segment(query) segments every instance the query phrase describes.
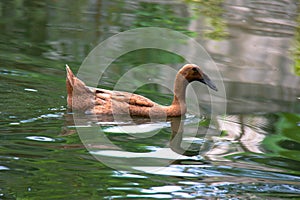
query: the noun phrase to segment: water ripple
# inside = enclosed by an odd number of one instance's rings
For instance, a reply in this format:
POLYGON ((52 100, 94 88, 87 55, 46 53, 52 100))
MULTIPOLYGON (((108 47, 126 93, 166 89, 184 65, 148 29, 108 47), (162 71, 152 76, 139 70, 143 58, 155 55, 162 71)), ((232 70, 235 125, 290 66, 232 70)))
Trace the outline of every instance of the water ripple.
POLYGON ((48 137, 40 136, 27 136, 26 138, 30 140, 38 141, 47 142, 53 142, 56 140, 48 137))

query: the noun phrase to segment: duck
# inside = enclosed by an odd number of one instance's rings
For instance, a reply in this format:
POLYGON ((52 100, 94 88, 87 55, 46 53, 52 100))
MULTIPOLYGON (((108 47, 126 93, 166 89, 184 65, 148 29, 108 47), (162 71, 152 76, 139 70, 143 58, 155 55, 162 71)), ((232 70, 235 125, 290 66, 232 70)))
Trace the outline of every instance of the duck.
POLYGON ((196 81, 204 84, 214 91, 218 91, 216 86, 212 81, 201 69, 197 64, 185 64, 176 74, 174 85, 173 100, 171 104, 167 106, 159 104, 143 96, 136 94, 123 91, 117 91, 98 88, 86 86, 86 84, 74 75, 74 74, 68 65, 66 65, 66 73, 67 105, 70 110, 82 111, 87 114, 106 115, 125 115, 145 117, 178 117, 183 115, 187 112, 186 99, 186 87, 192 82, 196 81))

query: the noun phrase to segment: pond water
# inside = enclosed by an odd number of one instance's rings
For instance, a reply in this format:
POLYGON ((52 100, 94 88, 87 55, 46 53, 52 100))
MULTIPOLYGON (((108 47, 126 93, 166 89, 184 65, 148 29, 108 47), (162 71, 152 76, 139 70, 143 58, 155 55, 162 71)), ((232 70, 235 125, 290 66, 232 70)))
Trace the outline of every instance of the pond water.
MULTIPOLYGON (((277 1, 252 0, 248 1, 166 1, 126 0, 108 1, 104 0, 82 1, 43 1, 12 0, 0 2, 0 91, 1 95, 0 112, 0 199, 116 199, 145 198, 182 199, 186 198, 209 199, 269 199, 300 198, 300 98, 299 53, 299 4, 297 0, 277 1), (221 74, 227 98, 216 98, 216 104, 226 105, 226 113, 211 116, 210 98, 206 95, 207 91, 201 84, 192 84, 200 92, 196 96, 201 103, 201 116, 195 115, 191 109, 185 118, 152 121, 141 118, 120 118, 116 121, 100 116, 81 115, 69 112, 66 106, 65 75, 65 64, 69 64, 75 73, 90 51, 102 41, 120 32, 140 27, 165 27, 185 34, 203 46, 212 58, 221 74), (88 138, 90 129, 99 131, 110 143, 88 138)), ((183 58, 172 53, 154 49, 142 49, 122 56, 112 63, 99 83, 103 88, 112 89, 123 74, 137 66, 149 63, 160 63, 177 69, 186 62, 183 58)), ((145 84, 135 92, 162 104, 169 104, 172 99, 171 90, 156 84, 145 84)), ((172 77, 149 68, 146 73, 168 81, 172 77)), ((141 74, 132 75, 126 84, 135 84, 141 74)))

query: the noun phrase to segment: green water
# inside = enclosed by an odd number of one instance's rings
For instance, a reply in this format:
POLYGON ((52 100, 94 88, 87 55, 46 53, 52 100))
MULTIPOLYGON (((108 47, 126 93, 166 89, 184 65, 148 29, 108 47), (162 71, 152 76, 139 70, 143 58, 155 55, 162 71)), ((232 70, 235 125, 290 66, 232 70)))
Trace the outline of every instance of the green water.
MULTIPOLYGON (((298 199, 300 195, 300 77, 296 75, 297 54, 292 50, 297 48, 298 23, 297 1, 282 2, 278 1, 248 1, 244 3, 212 1, 159 1, 155 3, 132 1, 41 1, 14 0, 10 1, 0 1, 0 120, 0 199, 149 199, 153 198, 172 199, 194 198, 201 199, 298 199), (101 116, 75 115, 66 109, 65 64, 69 64, 75 72, 88 54, 97 44, 115 34, 133 28, 150 26, 170 28, 190 36, 203 45, 217 65, 223 77, 226 94, 227 113, 210 119, 210 106, 205 97, 200 96, 202 116, 196 116, 190 113, 183 119, 170 119, 164 122, 139 118, 129 119, 118 119, 117 123, 101 116), (114 145, 98 141, 88 140, 90 147, 82 140, 82 133, 92 127, 100 130, 114 145), (125 134, 122 129, 131 126, 137 127, 135 133, 125 134), (130 153, 123 157, 118 148, 130 153), (116 166, 111 169, 105 161, 116 166), (79 120, 74 124, 74 116, 79 120), (212 120, 212 126, 207 127, 212 120), (211 134, 207 136, 208 129, 211 134)), ((138 65, 149 63, 165 64, 175 68, 185 62, 183 58, 161 50, 143 49, 123 56, 113 62, 99 83, 104 88, 111 89, 121 76, 138 65)), ((172 101, 171 91, 156 84, 148 84, 139 88, 136 92, 162 104, 168 104, 172 101)), ((158 71, 148 70, 147 74, 164 77, 158 71)), ((127 83, 135 84, 139 74, 127 83)), ((199 83, 193 87, 204 88, 199 83)))

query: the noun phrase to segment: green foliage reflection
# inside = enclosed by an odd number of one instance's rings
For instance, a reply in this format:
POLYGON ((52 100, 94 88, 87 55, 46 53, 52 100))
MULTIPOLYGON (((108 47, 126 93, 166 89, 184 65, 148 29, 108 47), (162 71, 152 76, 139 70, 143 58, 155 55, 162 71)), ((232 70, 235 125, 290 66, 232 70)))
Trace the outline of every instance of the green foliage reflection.
POLYGON ((275 125, 275 130, 276 134, 274 135, 270 135, 265 138, 263 142, 264 146, 271 152, 277 156, 283 157, 288 159, 300 161, 300 156, 299 158, 300 150, 300 137, 299 133, 300 129, 300 115, 298 114, 286 113, 281 113, 283 114, 279 114, 279 119, 275 125))
POLYGON ((158 4, 154 3, 143 2, 139 4, 139 9, 137 9, 135 14, 137 19, 134 23, 134 27, 162 27, 172 29, 183 33, 191 37, 195 37, 197 35, 196 32, 191 31, 187 29, 187 27, 191 19, 191 17, 187 16, 183 16, 187 14, 182 13, 180 17, 180 14, 176 13, 177 11, 182 10, 181 8, 177 9, 176 10, 175 6, 158 4))
POLYGON ((297 19, 297 26, 295 32, 295 37, 294 41, 295 40, 293 52, 294 62, 294 71, 296 75, 300 76, 300 14, 297 19))
POLYGON ((209 30, 205 30, 204 33, 204 37, 209 38, 207 39, 219 40, 226 39, 229 35, 229 33, 225 30, 227 29, 227 25, 223 18, 224 9, 222 8, 223 0, 209 0, 211 1, 203 0, 186 0, 186 1, 194 6, 194 10, 196 14, 197 17, 204 17, 206 25, 209 27, 209 30))

